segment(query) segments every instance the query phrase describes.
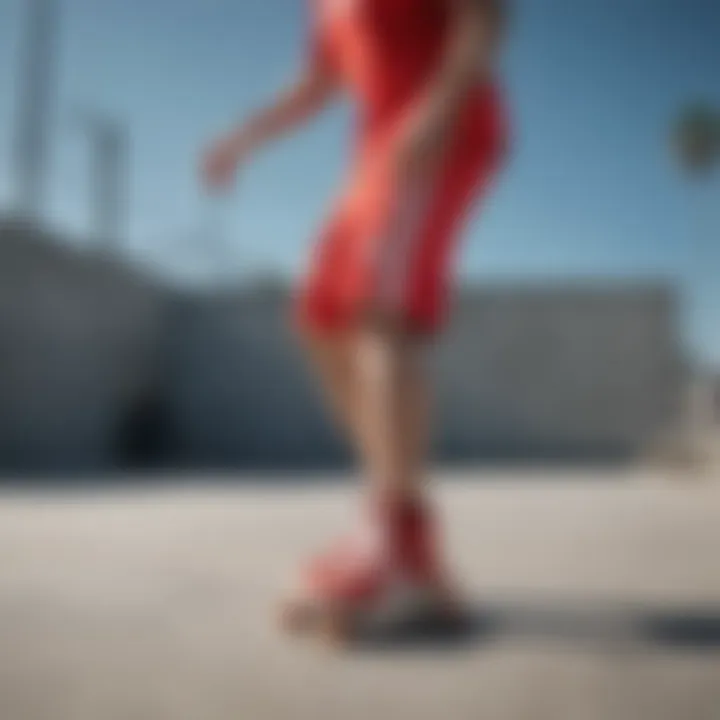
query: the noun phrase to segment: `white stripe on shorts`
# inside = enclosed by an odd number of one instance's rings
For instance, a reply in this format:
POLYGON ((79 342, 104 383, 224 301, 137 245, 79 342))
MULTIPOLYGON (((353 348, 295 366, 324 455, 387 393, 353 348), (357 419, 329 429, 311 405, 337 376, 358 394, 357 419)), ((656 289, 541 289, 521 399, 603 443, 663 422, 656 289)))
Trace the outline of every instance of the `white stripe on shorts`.
POLYGON ((376 290, 374 298, 380 309, 391 311, 401 311, 408 292, 409 272, 415 251, 422 238, 423 227, 430 211, 430 201, 436 178, 429 176, 410 183, 401 193, 391 217, 385 235, 380 244, 380 254, 376 290))

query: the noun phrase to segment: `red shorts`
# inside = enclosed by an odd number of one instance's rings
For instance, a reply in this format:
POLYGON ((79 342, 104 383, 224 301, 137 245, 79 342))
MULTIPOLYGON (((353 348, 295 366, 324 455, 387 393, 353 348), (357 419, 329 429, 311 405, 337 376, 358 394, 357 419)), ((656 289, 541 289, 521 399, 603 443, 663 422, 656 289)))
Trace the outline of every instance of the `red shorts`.
POLYGON ((449 283, 457 241, 466 217, 474 202, 482 196, 500 163, 505 145, 504 125, 495 94, 478 93, 467 106, 456 126, 442 162, 434 174, 400 182, 395 178, 390 163, 391 135, 367 143, 354 167, 350 182, 326 225, 314 252, 309 273, 300 289, 298 307, 301 323, 315 331, 330 332, 346 330, 368 311, 395 319, 412 332, 433 333, 441 326, 446 314, 449 283))

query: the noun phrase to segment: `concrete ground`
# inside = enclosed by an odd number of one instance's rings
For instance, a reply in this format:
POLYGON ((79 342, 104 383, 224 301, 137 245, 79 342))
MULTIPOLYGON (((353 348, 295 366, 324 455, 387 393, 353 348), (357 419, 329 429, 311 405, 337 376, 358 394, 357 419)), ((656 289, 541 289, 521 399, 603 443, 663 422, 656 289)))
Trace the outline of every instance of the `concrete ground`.
POLYGON ((424 720, 719 720, 720 712, 720 484, 712 479, 677 481, 647 472, 491 472, 446 475, 439 488, 453 556, 477 608, 479 629, 462 643, 417 640, 339 654, 279 636, 271 620, 276 590, 296 560, 346 524, 353 496, 346 485, 296 486, 262 481, 204 486, 198 484, 49 494, 10 491, 0 494, 0 720, 424 720))

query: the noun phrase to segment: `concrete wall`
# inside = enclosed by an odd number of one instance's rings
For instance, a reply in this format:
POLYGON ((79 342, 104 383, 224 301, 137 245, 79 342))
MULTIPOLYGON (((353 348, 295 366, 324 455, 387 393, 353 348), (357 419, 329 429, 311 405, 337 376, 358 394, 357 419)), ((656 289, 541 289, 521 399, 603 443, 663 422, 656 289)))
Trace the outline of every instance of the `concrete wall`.
MULTIPOLYGON (((484 457, 593 456, 626 455, 639 452, 677 417, 682 381, 676 336, 674 295, 662 287, 626 287, 609 285, 593 287, 467 289, 458 299, 454 321, 432 358, 440 420, 437 430, 437 452, 442 458, 464 460, 484 457)), ((223 459, 231 461, 300 463, 342 457, 343 447, 332 434, 287 325, 288 300, 282 292, 272 291, 204 300, 193 305, 179 324, 185 337, 175 357, 176 416, 180 419, 182 446, 194 460, 223 459)))
POLYGON ((7 224, 0 226, 0 470, 73 470, 102 468, 112 464, 118 427, 126 410, 152 379, 152 368, 161 337, 165 299, 161 291, 117 262, 95 255, 72 251, 48 237, 19 225, 7 224))
POLYGON ((436 373, 441 416, 439 445, 444 455, 462 457, 477 455, 595 455, 636 453, 671 425, 680 409, 683 380, 677 336, 674 294, 662 287, 608 284, 564 287, 511 287, 469 291, 459 298, 447 342, 437 348, 436 373))
MULTIPOLYGON (((347 457, 347 448, 333 432, 289 325, 287 293, 277 286, 203 295, 171 293, 109 258, 74 252, 48 238, 15 225, 0 226, 0 471, 105 469, 117 461, 119 431, 140 399, 150 393, 165 406, 154 422, 163 424, 167 442, 163 449, 165 461, 176 465, 312 465, 335 463, 347 457)), ((638 453, 678 417, 684 375, 680 370, 674 295, 662 287, 608 285, 556 288, 501 287, 461 292, 449 332, 432 356, 440 420, 437 432, 437 453, 444 458, 465 460, 494 456, 611 455, 638 453)))
POLYGON ((173 316, 168 376, 172 377, 172 415, 176 422, 176 445, 181 463, 226 464, 310 463, 333 462, 343 457, 343 447, 333 433, 287 321, 287 301, 283 293, 259 293, 197 298, 176 306, 173 316))

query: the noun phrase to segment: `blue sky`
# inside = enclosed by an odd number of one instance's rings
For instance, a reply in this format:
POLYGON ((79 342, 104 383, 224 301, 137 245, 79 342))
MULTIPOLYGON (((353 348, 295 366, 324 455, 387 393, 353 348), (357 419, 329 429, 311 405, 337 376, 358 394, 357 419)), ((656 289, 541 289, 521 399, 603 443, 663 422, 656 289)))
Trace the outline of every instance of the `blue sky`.
MULTIPOLYGON (((705 343, 720 352, 714 328, 720 315, 720 295, 712 289, 720 253, 709 241, 720 234, 720 184, 698 188, 678 175, 667 146, 668 127, 684 102, 703 96, 720 104, 720 5, 714 0, 517 0, 514 30, 505 65, 505 77, 513 111, 516 141, 514 156, 491 199, 471 226, 461 263, 462 274, 473 277, 680 275, 695 288, 694 322, 705 343)), ((211 133, 262 101, 292 73, 304 49, 305 0, 65 0, 50 214, 55 221, 81 235, 87 224, 86 146, 72 119, 75 106, 89 104, 123 117, 133 134, 130 251, 167 263, 180 261, 179 239, 199 231, 207 214, 194 177, 197 150, 211 133)), ((294 273, 301 268, 306 249, 341 176, 352 109, 342 104, 297 136, 267 151, 244 173, 232 203, 220 210, 229 266, 240 269, 261 266, 294 273)), ((8 156, 21 0, 0 0, 0 202, 9 198, 8 156)), ((198 247, 184 262, 200 261, 204 252, 198 247)))

